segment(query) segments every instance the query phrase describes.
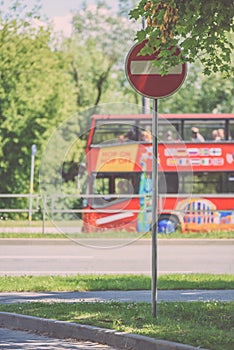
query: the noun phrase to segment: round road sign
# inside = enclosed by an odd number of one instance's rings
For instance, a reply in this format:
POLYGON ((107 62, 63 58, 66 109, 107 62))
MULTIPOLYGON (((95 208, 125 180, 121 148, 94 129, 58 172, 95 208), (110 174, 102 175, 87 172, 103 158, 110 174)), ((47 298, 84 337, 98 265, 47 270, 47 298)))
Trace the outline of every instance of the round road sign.
MULTIPOLYGON (((146 43, 148 39, 139 44, 135 44, 130 50, 126 58, 125 66, 125 70, 128 80, 131 85, 137 92, 146 97, 151 98, 157 99, 166 97, 171 95, 177 91, 183 83, 186 76, 187 69, 187 65, 186 63, 170 68, 167 74, 162 76, 159 73, 160 68, 153 65, 152 61, 158 58, 158 52, 151 55, 147 55, 143 56, 139 55, 139 53, 146 43)), ((180 50, 181 49, 177 48, 175 54, 175 56, 179 54, 180 50)))

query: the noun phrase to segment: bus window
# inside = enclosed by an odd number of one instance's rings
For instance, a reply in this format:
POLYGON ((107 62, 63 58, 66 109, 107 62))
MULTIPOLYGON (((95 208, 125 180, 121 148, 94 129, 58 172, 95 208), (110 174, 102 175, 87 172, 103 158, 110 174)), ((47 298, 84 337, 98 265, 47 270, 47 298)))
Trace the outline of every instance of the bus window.
POLYGON ((179 185, 178 183, 179 189, 179 193, 190 194, 193 187, 193 174, 180 173, 179 180, 178 178, 179 185))
POLYGON ((159 141, 164 142, 168 142, 175 141, 179 139, 181 135, 181 123, 178 121, 171 123, 160 121, 159 126, 159 131, 158 135, 159 137, 159 141))
POLYGON ((92 200, 92 206, 95 207, 100 207, 104 206, 108 203, 109 199, 110 190, 111 186, 111 182, 109 177, 101 177, 95 176, 93 173, 93 178, 92 185, 93 189, 92 192, 94 195, 103 195, 103 197, 94 197, 92 200))
POLYGON ((229 133, 228 138, 229 140, 233 140, 234 138, 234 120, 232 119, 230 120, 229 129, 229 133))
POLYGON ((183 179, 181 175, 179 180, 182 180, 180 184, 180 192, 182 193, 186 192, 185 191, 187 187, 188 190, 189 186, 193 185, 193 193, 196 194, 212 194, 225 193, 229 192, 227 185, 226 173, 209 173, 203 172, 205 173, 194 173, 193 176, 187 175, 188 174, 183 174, 183 179))
POLYGON ((98 173, 97 175, 93 174, 93 186, 92 193, 99 195, 103 195, 103 197, 93 198, 93 206, 98 206, 98 207, 102 206, 109 205, 110 202, 118 200, 126 200, 122 197, 116 199, 115 194, 119 195, 126 194, 126 199, 129 199, 130 194, 138 194, 138 191, 140 179, 140 174, 134 174, 130 173, 122 174, 102 174, 98 173))
POLYGON ((227 176, 227 192, 232 193, 234 193, 234 173, 229 173, 227 176))
POLYGON ((178 193, 179 184, 178 181, 178 173, 165 173, 166 182, 167 186, 167 192, 165 193, 178 193))
POLYGON ((108 177, 105 178, 101 177, 96 177, 94 182, 94 186, 95 193, 99 194, 103 194, 103 195, 111 193, 110 192, 110 178, 108 177))
POLYGON ((145 130, 151 133, 152 133, 152 124, 151 120, 148 121, 144 120, 140 120, 138 123, 138 125, 139 129, 143 131, 145 130))
POLYGON ((195 122, 191 120, 186 120, 184 123, 184 140, 187 141, 192 141, 192 138, 191 131, 193 127, 197 127, 199 124, 199 133, 204 137, 205 141, 213 141, 212 133, 214 129, 225 129, 225 121, 223 120, 215 120, 209 119, 211 120, 196 120, 196 122, 195 122))
POLYGON ((115 193, 118 194, 133 194, 134 192, 133 184, 132 183, 130 179, 117 179, 116 177, 115 182, 115 193))
POLYGON ((138 132, 138 128, 134 125, 132 126, 123 134, 118 135, 117 140, 118 138, 118 141, 122 142, 133 141, 137 141, 139 138, 138 132))
POLYGON ((134 123, 132 120, 131 122, 127 123, 115 123, 117 122, 109 123, 97 124, 94 134, 92 142, 93 145, 99 145, 105 143, 114 143, 118 142, 118 138, 122 135, 127 135, 134 123))
MULTIPOLYGON (((177 140, 180 138, 181 132, 181 121, 177 121, 169 122, 165 119, 166 120, 159 120, 159 130, 158 132, 159 142, 165 142, 170 141, 177 140), (169 140, 166 136, 169 130, 173 138, 169 140)), ((152 134, 152 123, 144 120, 139 122, 139 136, 142 132, 146 131, 148 133, 152 134)), ((152 141, 153 140, 149 141, 152 142, 152 141)))
POLYGON ((177 193, 178 193, 179 186, 178 173, 160 173, 159 175, 158 186, 160 195, 161 194, 172 193, 170 194, 177 193))

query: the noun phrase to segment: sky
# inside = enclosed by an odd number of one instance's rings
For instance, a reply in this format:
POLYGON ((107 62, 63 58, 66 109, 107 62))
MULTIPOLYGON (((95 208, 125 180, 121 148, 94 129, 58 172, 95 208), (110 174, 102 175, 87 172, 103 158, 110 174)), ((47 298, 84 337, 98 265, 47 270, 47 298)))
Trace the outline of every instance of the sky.
MULTIPOLYGON (((82 0, 41 0, 42 6, 46 14, 50 17, 58 16, 62 16, 68 14, 72 10, 76 9, 75 10, 79 9, 84 1, 82 0)), ((116 0, 108 0, 106 1, 108 5, 109 6, 114 9, 117 9, 118 5, 118 1, 116 0)), ((92 5, 96 3, 96 0, 86 0, 87 5, 92 5)), ((29 3, 32 1, 28 0, 24 0, 29 3)))
MULTIPOLYGON (((47 17, 52 21, 55 31, 62 31, 65 36, 69 36, 71 32, 71 23, 70 25, 72 11, 76 11, 79 10, 84 2, 84 0, 40 0, 41 8, 41 13, 47 17)), ((118 8, 118 0, 106 0, 106 2, 110 8, 115 12, 118 8)), ((6 11, 12 1, 10 0, 3 0, 3 4, 4 5, 0 5, 2 10, 6 11)), ((36 4, 40 3, 35 0, 24 0, 24 2, 27 6, 29 8, 36 4)), ((97 0, 86 0, 86 5, 92 5, 96 4, 97 0)), ((1 4, 1 0, 0 3, 1 4)))
MULTIPOLYGON (((25 4, 26 4, 30 7, 33 4, 41 2, 42 6, 42 12, 50 18, 56 17, 59 16, 65 16, 69 14, 72 10, 76 10, 80 8, 85 0, 42 0, 38 1, 34 0, 24 0, 25 4)), ((106 0, 106 2, 109 6, 115 10, 118 8, 118 0, 106 0)), ((92 5, 96 3, 96 0, 86 0, 87 5, 92 5)), ((7 6, 12 1, 8 0, 3 0, 4 6, 3 4, 3 8, 7 6)))

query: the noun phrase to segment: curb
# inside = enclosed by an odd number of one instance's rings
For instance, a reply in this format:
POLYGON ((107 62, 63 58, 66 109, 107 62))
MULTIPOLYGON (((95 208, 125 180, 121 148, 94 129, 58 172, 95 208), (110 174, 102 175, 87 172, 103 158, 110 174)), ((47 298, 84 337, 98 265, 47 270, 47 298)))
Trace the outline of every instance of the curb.
POLYGON ((197 349, 201 350, 205 350, 205 349, 168 341, 156 339, 144 336, 119 332, 112 330, 91 326, 46 319, 30 316, 26 316, 13 313, 0 312, 0 327, 15 330, 29 331, 35 333, 39 333, 53 338, 53 337, 61 339, 71 339, 95 342, 115 347, 119 349, 136 350, 193 350, 197 349))

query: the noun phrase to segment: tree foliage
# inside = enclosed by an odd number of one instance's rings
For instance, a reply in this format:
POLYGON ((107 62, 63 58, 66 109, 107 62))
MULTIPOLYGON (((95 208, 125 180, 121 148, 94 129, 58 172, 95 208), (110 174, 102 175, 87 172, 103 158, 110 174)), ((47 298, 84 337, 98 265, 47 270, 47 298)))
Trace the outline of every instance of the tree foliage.
POLYGON ((37 173, 39 165, 39 160, 46 142, 52 131, 62 120, 74 112, 75 108, 73 89, 65 62, 52 44, 50 30, 32 22, 31 18, 18 19, 16 15, 14 19, 1 19, 0 40, 0 74, 1 78, 0 85, 0 140, 1 144, 0 155, 1 170, 0 175, 0 193, 29 193, 31 150, 32 144, 36 144, 38 151, 36 159, 35 184, 35 191, 38 187, 38 178, 37 173))
MULTIPOLYGON (((127 102, 140 104, 141 98, 129 85, 124 73, 124 59, 132 45, 137 23, 132 23, 125 17, 113 14, 103 2, 94 7, 85 7, 73 15, 73 35, 69 38, 59 38, 55 41, 50 28, 43 24, 36 12, 28 13, 22 10, 23 1, 16 1, 6 17, 0 16, 0 167, 0 193, 29 193, 31 150, 32 144, 36 144, 37 148, 34 189, 37 192, 39 179, 38 172, 42 155, 48 147, 48 141, 53 133, 64 120, 68 120, 77 110, 81 112, 90 107, 104 103, 127 102)), ((181 113, 192 112, 233 112, 233 79, 221 80, 221 72, 207 76, 202 75, 200 65, 191 64, 188 76, 180 91, 160 104, 161 112, 181 113)), ((48 168, 44 167, 46 180, 52 177, 50 166, 55 162, 63 161, 60 156, 65 157, 59 150, 65 151, 71 136, 74 140, 87 117, 80 114, 78 122, 67 123, 66 127, 53 145, 51 156, 48 160, 48 168)), ((72 166, 80 161, 80 153, 73 147, 65 161, 70 161, 72 166)), ((165 33, 166 43, 162 45, 162 39, 158 39, 163 47, 161 52, 168 53, 167 47, 172 44, 169 40, 177 40, 177 36, 170 38, 165 33)), ((136 0, 120 0, 122 14, 126 13, 126 9, 136 0)), ((180 14, 182 7, 178 8, 178 19, 176 25, 183 24, 180 14)), ((71 174, 69 168, 65 175, 70 179, 75 177, 75 172, 71 174)), ((150 27, 146 27, 146 35, 150 35, 150 27)), ((178 31, 177 27, 172 29, 172 34, 178 31)), ((208 52, 203 56, 199 56, 201 61, 202 57, 208 57, 208 52)), ((184 44, 183 56, 186 51, 186 44, 184 44)), ((172 3, 179 5, 180 0, 172 3)), ((206 33, 204 40, 209 38, 206 33)), ((189 3, 195 6, 193 0, 189 3)), ((203 40, 201 36, 199 43, 203 40)), ((191 56, 191 60, 196 56, 191 56)))
POLYGON ((160 101, 160 112, 165 113, 234 113, 234 101, 233 97, 234 91, 234 78, 222 79, 221 73, 214 73, 208 76, 203 74, 201 64, 197 62, 190 66, 187 77, 184 83, 177 93, 167 98, 160 101))
POLYGON ((225 75, 232 75, 234 71, 232 64, 232 56, 233 46, 230 34, 233 32, 234 26, 233 18, 234 12, 233 0, 212 0, 208 1, 200 0, 141 0, 135 8, 130 11, 130 17, 136 20, 141 17, 146 20, 147 26, 139 30, 136 35, 137 42, 141 42, 146 38, 149 40, 142 50, 142 55, 151 54, 155 51, 159 51, 158 60, 153 63, 161 68, 161 73, 165 74, 170 66, 173 66, 181 62, 194 62, 198 59, 203 64, 203 72, 208 75, 214 72, 220 72, 225 75), (181 49, 181 53, 177 56, 174 55, 174 50, 169 50, 169 48, 174 48, 178 45, 181 49))
POLYGON ((108 6, 104 2, 100 1, 95 5, 90 6, 84 5, 82 10, 74 13, 72 22, 73 26, 73 32, 71 38, 68 39, 63 49, 67 54, 70 61, 70 71, 75 83, 77 91, 77 103, 78 107, 92 106, 96 106, 101 102, 107 102, 104 96, 107 91, 112 89, 115 82, 116 77, 123 74, 124 59, 126 54, 133 42, 132 38, 136 29, 134 23, 132 29, 129 24, 129 20, 117 14, 113 14, 108 6))

